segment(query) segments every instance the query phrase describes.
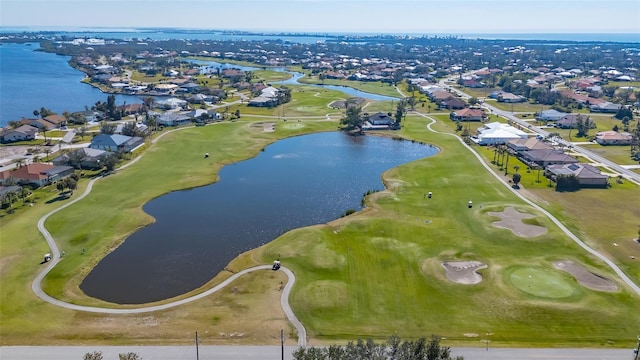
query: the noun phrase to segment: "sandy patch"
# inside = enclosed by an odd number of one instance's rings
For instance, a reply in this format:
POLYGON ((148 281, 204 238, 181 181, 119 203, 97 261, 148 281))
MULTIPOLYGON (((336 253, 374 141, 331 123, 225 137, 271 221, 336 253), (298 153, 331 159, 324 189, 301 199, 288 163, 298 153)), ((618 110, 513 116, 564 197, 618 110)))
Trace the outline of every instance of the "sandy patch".
POLYGON ((462 284, 476 284, 482 282, 482 276, 476 271, 482 269, 487 268, 486 264, 476 261, 451 261, 449 262, 443 262, 442 265, 445 269, 447 278, 454 282, 462 284))
POLYGON ((263 131, 266 132, 274 132, 276 124, 274 123, 264 123, 263 126, 263 131))
POLYGON ((555 261, 553 264, 556 269, 570 273, 581 285, 594 290, 612 292, 617 290, 616 284, 605 278, 591 272, 579 265, 571 261, 555 261))
POLYGON ((506 207, 503 212, 488 212, 488 215, 498 217, 502 220, 491 223, 494 227, 507 229, 512 231, 516 235, 522 237, 536 237, 547 233, 547 228, 542 226, 526 224, 521 221, 524 219, 534 218, 534 215, 520 212, 512 207, 506 207))

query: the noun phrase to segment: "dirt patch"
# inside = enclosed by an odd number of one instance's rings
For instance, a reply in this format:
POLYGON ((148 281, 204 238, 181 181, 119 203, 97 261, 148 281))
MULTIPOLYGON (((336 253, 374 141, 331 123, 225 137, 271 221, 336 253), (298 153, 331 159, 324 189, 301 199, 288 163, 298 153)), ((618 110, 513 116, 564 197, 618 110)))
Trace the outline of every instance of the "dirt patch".
POLYGON ((476 271, 482 269, 487 268, 486 264, 476 261, 452 261, 448 262, 443 262, 442 265, 445 269, 447 278, 452 281, 458 283, 467 285, 480 283, 482 280, 482 276, 476 271))
POLYGON ((521 221, 524 219, 534 218, 534 215, 519 212, 514 207, 506 207, 503 212, 488 212, 488 215, 498 217, 502 220, 491 223, 494 227, 507 229, 512 231, 517 236, 530 238, 542 235, 547 233, 547 228, 542 226, 526 224, 521 221))
POLYGON ((571 261, 555 261, 553 264, 556 269, 570 273, 581 285, 594 290, 612 292, 617 290, 616 284, 609 280, 603 277, 593 273, 587 270, 583 267, 571 261))

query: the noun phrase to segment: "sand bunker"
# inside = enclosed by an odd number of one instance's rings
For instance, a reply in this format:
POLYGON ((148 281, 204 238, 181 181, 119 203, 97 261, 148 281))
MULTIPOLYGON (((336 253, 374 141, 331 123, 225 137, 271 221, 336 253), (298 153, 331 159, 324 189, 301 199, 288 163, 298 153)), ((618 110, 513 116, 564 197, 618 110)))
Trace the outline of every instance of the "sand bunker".
POLYGON ((612 292, 617 290, 616 284, 605 278, 590 272, 581 266, 571 261, 555 261, 553 264, 556 269, 570 273, 581 285, 594 290, 612 292))
POLYGON ((276 124, 274 123, 264 123, 263 126, 263 131, 266 132, 274 132, 276 124))
POLYGON ((501 218, 501 220, 492 223, 493 227, 504 228, 510 230, 516 235, 522 237, 534 237, 548 233, 547 232, 547 228, 542 226, 532 225, 523 223, 522 219, 534 218, 534 215, 519 212, 514 207, 506 207, 503 212, 488 212, 489 215, 501 218))
POLYGON ((476 284, 482 281, 482 276, 475 271, 482 269, 487 268, 486 264, 476 261, 451 261, 449 262, 443 262, 442 265, 445 269, 447 278, 454 282, 462 284, 476 284))

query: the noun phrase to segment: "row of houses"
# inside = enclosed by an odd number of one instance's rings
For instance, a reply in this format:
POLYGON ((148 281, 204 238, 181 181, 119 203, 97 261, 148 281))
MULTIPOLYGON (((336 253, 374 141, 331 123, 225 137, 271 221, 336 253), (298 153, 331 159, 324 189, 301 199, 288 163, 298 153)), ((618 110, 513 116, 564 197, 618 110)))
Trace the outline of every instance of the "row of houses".
POLYGON ((532 168, 544 169, 545 176, 554 181, 560 176, 572 175, 576 177, 582 187, 605 187, 608 185, 609 177, 590 164, 580 163, 578 159, 567 154, 563 150, 557 149, 543 141, 537 138, 512 139, 506 143, 508 151, 528 166, 532 168))

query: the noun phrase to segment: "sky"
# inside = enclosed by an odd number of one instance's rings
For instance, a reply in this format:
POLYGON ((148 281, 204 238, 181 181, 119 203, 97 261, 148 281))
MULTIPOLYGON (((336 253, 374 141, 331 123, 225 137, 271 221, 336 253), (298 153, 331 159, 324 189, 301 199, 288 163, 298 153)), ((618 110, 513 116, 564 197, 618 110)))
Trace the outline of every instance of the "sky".
POLYGON ((38 29, 97 27, 128 28, 158 27, 266 31, 398 33, 445 34, 584 33, 640 33, 640 0, 388 0, 98 0, 0 0, 0 27, 26 27, 38 29))

